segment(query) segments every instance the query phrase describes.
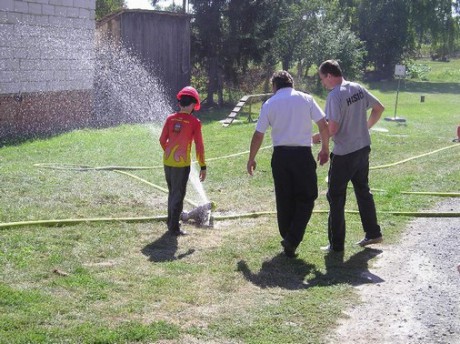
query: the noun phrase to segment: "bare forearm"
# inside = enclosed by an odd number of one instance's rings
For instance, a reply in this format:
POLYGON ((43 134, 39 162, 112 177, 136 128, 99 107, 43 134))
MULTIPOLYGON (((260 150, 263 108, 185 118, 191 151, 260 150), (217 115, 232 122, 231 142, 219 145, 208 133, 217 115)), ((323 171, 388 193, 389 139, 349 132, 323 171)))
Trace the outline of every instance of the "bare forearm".
POLYGON ((329 137, 333 137, 339 130, 339 123, 335 122, 336 121, 329 120, 328 125, 328 131, 329 137))
POLYGON ((247 172, 251 175, 253 175, 255 168, 256 170, 256 163, 255 158, 260 148, 263 141, 264 134, 257 131, 255 131, 252 138, 250 146, 250 151, 248 160, 247 165, 247 172))
POLYGON ((319 130, 319 134, 321 138, 321 143, 323 151, 324 150, 328 150, 329 148, 329 130, 328 125, 326 121, 325 120, 322 124, 318 124, 319 130))
POLYGON ((329 157, 329 132, 328 123, 323 119, 316 123, 319 129, 319 134, 321 138, 321 144, 322 146, 317 159, 319 161, 320 165, 323 165, 328 161, 329 157))
POLYGON ((368 129, 372 128, 380 119, 382 114, 384 110, 385 109, 383 105, 379 103, 372 108, 371 113, 368 119, 367 124, 368 129))
POLYGON ((264 134, 263 134, 259 132, 255 131, 252 138, 250 146, 249 160, 255 160, 255 158, 262 144, 263 140, 264 134))

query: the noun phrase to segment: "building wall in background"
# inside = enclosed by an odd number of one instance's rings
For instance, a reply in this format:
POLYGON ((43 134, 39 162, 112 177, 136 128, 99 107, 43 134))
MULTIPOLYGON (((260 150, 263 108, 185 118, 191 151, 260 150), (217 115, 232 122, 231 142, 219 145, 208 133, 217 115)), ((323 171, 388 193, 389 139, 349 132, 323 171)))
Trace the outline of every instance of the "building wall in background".
POLYGON ((115 43, 123 46, 128 49, 142 61, 146 69, 161 80, 165 93, 167 93, 173 100, 179 89, 190 84, 191 69, 190 50, 190 16, 186 14, 160 11, 144 10, 125 10, 107 17, 97 23, 97 32, 106 37, 110 37, 115 43))
POLYGON ((79 127, 91 121, 92 95, 94 68, 95 0, 0 0, 0 144, 7 141, 51 134, 79 127))

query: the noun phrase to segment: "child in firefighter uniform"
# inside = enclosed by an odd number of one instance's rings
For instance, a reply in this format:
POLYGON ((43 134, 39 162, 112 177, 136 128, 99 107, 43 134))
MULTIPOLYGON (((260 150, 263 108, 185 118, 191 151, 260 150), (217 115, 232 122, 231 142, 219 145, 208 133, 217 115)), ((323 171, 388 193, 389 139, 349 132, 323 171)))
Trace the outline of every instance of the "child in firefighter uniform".
POLYGON ((201 122, 191 113, 200 109, 200 100, 199 95, 195 88, 188 86, 182 89, 177 95, 177 99, 179 103, 179 111, 168 116, 165 122, 160 138, 160 143, 164 152, 163 159, 165 175, 168 188, 168 214, 167 225, 170 233, 177 236, 188 234, 180 228, 180 218, 183 208, 183 204, 186 192, 186 188, 191 166, 191 150, 192 142, 194 142, 196 150, 196 158, 200 167, 200 181, 204 181, 206 177, 206 168, 203 139, 201 128, 201 122))

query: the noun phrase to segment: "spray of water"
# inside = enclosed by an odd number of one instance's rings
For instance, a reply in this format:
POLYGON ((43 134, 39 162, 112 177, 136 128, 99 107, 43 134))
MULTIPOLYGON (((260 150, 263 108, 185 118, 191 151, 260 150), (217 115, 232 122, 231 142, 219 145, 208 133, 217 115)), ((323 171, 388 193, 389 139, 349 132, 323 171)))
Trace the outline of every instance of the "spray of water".
POLYGON ((92 85, 94 65, 94 57, 93 32, 88 29, 64 28, 60 27, 35 25, 18 21, 10 30, 0 31, 1 45, 8 48, 12 51, 12 55, 20 59, 20 63, 8 65, 8 69, 22 76, 20 83, 16 83, 18 92, 40 92, 82 90, 92 89, 92 85))
POLYGON ((99 126, 130 122, 151 123, 157 126, 163 121, 166 115, 174 112, 166 96, 164 87, 159 79, 147 71, 141 60, 130 51, 103 36, 98 36, 96 43, 95 78, 94 88, 95 96, 95 113, 99 126))
MULTIPOLYGON (((162 125, 167 115, 174 112, 167 91, 159 78, 152 74, 153 67, 149 65, 147 70, 143 62, 131 51, 109 39, 101 33, 97 33, 94 40, 93 30, 77 29, 65 30, 58 27, 43 27, 18 22, 8 34, 0 30, 0 37, 3 43, 18 53, 22 52, 27 58, 13 71, 27 76, 29 81, 11 92, 29 92, 44 93, 52 91, 93 90, 94 104, 93 115, 90 124, 100 128, 125 123, 143 123, 149 128, 153 140, 158 140, 162 125)), ((199 198, 199 203, 208 202, 203 186, 199 180, 197 172, 192 167, 190 182, 199 198)), ((62 128, 71 127, 71 118, 62 116, 55 125, 62 128)), ((162 152, 158 144, 158 151, 153 152, 161 164, 162 152)), ((76 103, 69 91, 69 97, 64 98, 65 102, 76 103)), ((54 106, 64 107, 64 103, 47 105, 50 109, 54 106)), ((32 123, 35 128, 43 125, 37 121, 32 123)), ((45 108, 44 104, 37 104, 38 107, 45 108)), ((47 101, 44 96, 40 101, 47 101)))
POLYGON ((199 170, 196 164, 192 164, 191 168, 191 172, 189 177, 189 181, 198 195, 200 200, 200 204, 210 203, 209 202, 209 200, 206 194, 204 187, 202 183, 199 179, 199 170))

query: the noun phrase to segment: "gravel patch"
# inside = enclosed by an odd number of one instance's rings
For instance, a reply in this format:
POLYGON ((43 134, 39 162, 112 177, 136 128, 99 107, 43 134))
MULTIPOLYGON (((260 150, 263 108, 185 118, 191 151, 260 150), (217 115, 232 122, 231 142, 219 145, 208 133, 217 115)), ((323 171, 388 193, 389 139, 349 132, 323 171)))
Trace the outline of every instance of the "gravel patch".
MULTIPOLYGON (((362 302, 345 311, 344 318, 330 338, 329 343, 352 344, 379 343, 430 344, 436 343, 451 344, 460 344, 460 274, 457 267, 460 262, 460 217, 452 218, 417 218, 409 223, 398 244, 384 245, 374 245, 383 251, 377 258, 370 272, 380 278, 377 283, 364 284, 357 287, 362 302)), ((442 201, 433 211, 460 212, 460 198, 455 198, 442 201)))

